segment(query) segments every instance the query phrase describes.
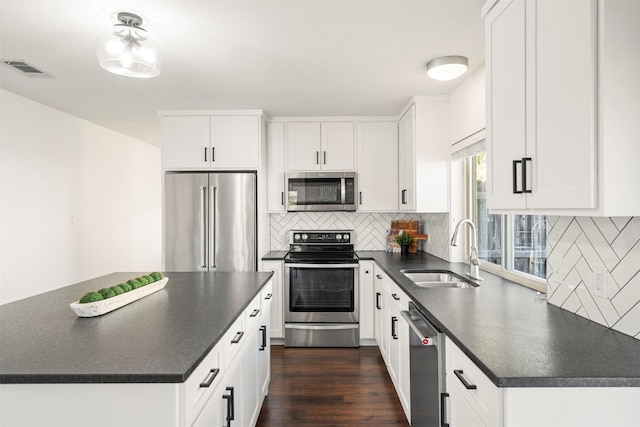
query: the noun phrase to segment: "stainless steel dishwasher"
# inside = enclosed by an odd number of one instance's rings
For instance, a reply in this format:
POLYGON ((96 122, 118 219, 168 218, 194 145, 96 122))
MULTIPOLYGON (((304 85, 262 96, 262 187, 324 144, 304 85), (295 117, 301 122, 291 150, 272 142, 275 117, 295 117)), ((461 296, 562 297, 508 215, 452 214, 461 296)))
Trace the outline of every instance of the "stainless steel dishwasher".
POLYGON ((444 394, 444 334, 440 333, 418 310, 413 302, 409 302, 409 311, 402 311, 401 314, 411 328, 410 341, 410 383, 411 427, 441 427, 442 403, 444 394))

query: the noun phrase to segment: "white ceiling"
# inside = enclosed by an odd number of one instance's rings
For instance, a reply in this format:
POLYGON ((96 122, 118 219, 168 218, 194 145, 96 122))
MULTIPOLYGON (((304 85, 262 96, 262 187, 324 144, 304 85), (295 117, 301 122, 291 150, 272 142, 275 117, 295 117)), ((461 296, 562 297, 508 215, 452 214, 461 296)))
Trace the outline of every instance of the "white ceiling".
POLYGON ((0 5, 0 58, 4 60, 22 60, 56 77, 51 79, 29 78, 0 66, 0 86, 7 90, 154 145, 160 145, 158 110, 191 109, 262 109, 270 116, 396 116, 413 95, 450 94, 463 80, 464 76, 451 82, 436 82, 426 77, 425 64, 432 58, 445 55, 463 55, 469 58, 471 72, 484 64, 484 36, 480 10, 484 0, 355 1, 345 0, 232 1, 156 0, 119 1, 67 0, 1 0, 0 5), (115 23, 115 13, 123 10, 138 13, 145 19, 144 27, 164 44, 164 63, 161 76, 151 79, 133 79, 107 73, 97 65, 95 40, 115 23))

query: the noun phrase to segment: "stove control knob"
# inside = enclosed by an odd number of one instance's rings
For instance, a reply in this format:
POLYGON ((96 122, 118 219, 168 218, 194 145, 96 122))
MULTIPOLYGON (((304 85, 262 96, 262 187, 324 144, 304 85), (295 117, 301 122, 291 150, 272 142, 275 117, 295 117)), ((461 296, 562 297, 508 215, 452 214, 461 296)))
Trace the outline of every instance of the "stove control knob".
POLYGON ((342 235, 341 234, 337 234, 335 237, 336 237, 336 240, 340 240, 342 239, 342 235))
POLYGON ((300 239, 300 235, 298 234, 294 234, 294 241, 299 241, 300 239))
POLYGON ((308 239, 308 235, 307 234, 303 234, 302 236, 302 240, 306 240, 308 239))
POLYGON ((350 236, 349 234, 344 234, 342 237, 345 241, 349 241, 350 240, 350 236))

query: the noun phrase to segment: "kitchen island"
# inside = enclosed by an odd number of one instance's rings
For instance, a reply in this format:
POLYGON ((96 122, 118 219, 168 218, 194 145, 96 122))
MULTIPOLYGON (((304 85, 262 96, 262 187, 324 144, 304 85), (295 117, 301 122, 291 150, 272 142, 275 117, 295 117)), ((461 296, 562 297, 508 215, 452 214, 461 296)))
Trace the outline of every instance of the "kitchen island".
MULTIPOLYGON (((0 425, 87 425, 107 425, 121 419, 120 425, 152 426, 167 425, 190 425, 187 404, 182 397, 186 382, 215 347, 229 334, 233 337, 239 320, 245 325, 244 314, 270 282, 271 273, 164 273, 170 279, 164 289, 107 314, 92 318, 78 318, 70 308, 69 303, 76 301, 86 292, 115 285, 142 273, 115 273, 0 306, 0 425), (15 424, 15 415, 23 414, 24 424, 15 424), (101 419, 100 423, 93 422, 96 415, 101 419), (46 413, 40 419, 34 413, 46 413), (38 424, 38 420, 46 420, 46 424, 38 424), (39 402, 39 396, 49 398, 39 402)), ((218 355, 222 366, 225 350, 218 355)))

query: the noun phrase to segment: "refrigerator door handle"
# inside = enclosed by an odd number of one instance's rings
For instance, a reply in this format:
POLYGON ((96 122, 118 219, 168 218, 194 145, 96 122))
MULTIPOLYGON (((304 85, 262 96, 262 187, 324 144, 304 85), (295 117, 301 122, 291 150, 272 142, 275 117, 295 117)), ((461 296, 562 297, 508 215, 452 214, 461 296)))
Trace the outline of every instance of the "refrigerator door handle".
POLYGON ((200 186, 200 235, 201 239, 200 244, 201 251, 200 262, 200 268, 206 268, 206 246, 207 244, 205 235, 206 227, 206 215, 205 211, 206 201, 205 202, 206 196, 206 186, 200 186))
POLYGON ((215 219, 217 208, 217 187, 213 186, 210 189, 210 204, 209 215, 210 213, 209 222, 210 231, 209 234, 209 269, 216 269, 216 249, 215 245, 216 239, 216 217, 215 219))

